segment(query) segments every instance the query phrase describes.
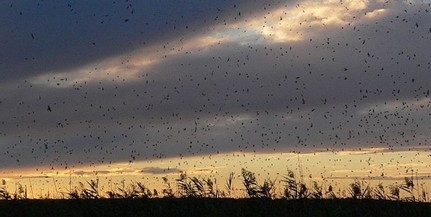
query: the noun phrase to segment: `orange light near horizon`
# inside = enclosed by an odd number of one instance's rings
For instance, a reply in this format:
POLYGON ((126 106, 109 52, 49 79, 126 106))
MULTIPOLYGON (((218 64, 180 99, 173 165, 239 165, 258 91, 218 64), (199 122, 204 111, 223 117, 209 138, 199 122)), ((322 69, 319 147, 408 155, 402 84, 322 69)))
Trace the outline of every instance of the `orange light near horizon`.
POLYGON ((90 180, 99 180, 104 193, 115 185, 124 182, 128 185, 140 181, 150 188, 160 190, 164 188, 162 177, 167 177, 175 187, 175 180, 182 172, 191 177, 209 178, 217 180, 218 189, 224 190, 225 181, 231 171, 235 173, 235 185, 239 192, 242 192, 241 171, 242 167, 256 173, 259 183, 266 179, 279 180, 286 175, 288 169, 294 171, 298 178, 301 173, 307 185, 314 181, 323 184, 337 186, 341 189, 345 188, 355 179, 364 180, 373 184, 383 183, 390 185, 396 182, 403 183, 404 178, 410 176, 412 171, 420 184, 431 185, 431 155, 429 151, 413 151, 391 152, 383 148, 355 151, 308 153, 304 154, 286 153, 272 153, 260 154, 235 152, 215 155, 177 158, 149 161, 140 161, 133 163, 120 163, 106 164, 90 167, 75 168, 71 170, 41 171, 34 171, 25 170, 19 174, 15 172, 11 173, 2 172, 0 179, 5 180, 8 191, 14 192, 17 184, 33 188, 33 197, 43 196, 49 191, 51 196, 59 197, 70 189, 79 187, 79 182, 84 183, 90 180), (153 168, 160 169, 151 174, 153 168), (148 172, 144 172, 144 168, 149 168, 148 172))

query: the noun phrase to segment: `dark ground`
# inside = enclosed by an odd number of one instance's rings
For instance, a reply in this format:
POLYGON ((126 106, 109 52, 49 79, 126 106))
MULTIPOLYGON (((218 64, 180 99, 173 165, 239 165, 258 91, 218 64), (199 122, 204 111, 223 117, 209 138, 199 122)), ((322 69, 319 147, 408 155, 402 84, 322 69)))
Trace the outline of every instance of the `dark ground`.
POLYGON ((267 216, 275 217, 278 216, 308 216, 312 217, 327 216, 369 217, 398 216, 402 217, 409 216, 431 216, 431 203, 417 203, 394 201, 371 200, 335 199, 327 200, 323 199, 319 200, 277 200, 255 199, 204 199, 188 198, 180 199, 164 198, 160 199, 110 199, 88 200, 24 200, 0 201, 0 217, 48 217, 52 216, 59 217, 129 217, 152 216, 167 216, 171 217, 182 216, 192 217, 193 216, 236 216, 240 217, 267 216))

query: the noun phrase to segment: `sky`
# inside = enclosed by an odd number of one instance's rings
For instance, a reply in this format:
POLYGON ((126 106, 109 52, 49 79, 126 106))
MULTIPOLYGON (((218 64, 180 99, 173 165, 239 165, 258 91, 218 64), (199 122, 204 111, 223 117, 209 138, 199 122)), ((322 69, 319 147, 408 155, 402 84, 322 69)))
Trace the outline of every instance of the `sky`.
POLYGON ((424 177, 430 177, 430 154, 431 102, 430 91, 431 7, 429 1, 336 0, 248 1, 154 1, 44 1, 0 1, 0 170, 5 178, 11 174, 23 176, 20 171, 74 171, 78 176, 86 168, 94 174, 98 167, 104 168, 110 165, 121 165, 145 175, 168 174, 186 170, 183 162, 194 159, 206 159, 209 163, 204 168, 232 170, 228 156, 244 155, 251 166, 253 158, 294 154, 335 156, 340 153, 360 153, 387 154, 384 163, 390 165, 392 161, 417 161, 424 177))

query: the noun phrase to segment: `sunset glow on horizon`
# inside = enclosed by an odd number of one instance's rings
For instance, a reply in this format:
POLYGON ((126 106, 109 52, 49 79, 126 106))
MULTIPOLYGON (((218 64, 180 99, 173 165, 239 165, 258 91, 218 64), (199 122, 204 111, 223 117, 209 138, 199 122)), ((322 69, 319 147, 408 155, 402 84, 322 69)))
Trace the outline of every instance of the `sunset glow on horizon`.
POLYGON ((149 188, 161 192, 165 187, 162 178, 167 177, 176 191, 175 180, 182 174, 186 174, 191 177, 208 178, 216 180, 216 188, 222 192, 226 192, 226 182, 230 172, 235 174, 234 185, 235 193, 234 197, 245 197, 241 179, 241 168, 256 172, 259 181, 266 179, 277 181, 278 195, 282 195, 283 184, 280 180, 287 175, 288 169, 294 171, 306 183, 316 182, 334 186, 340 192, 344 191, 352 181, 359 180, 371 185, 383 184, 388 187, 394 185, 403 183, 405 178, 413 174, 420 186, 429 186, 431 182, 431 175, 429 161, 431 157, 429 150, 421 151, 405 151, 393 152, 383 149, 368 149, 359 151, 316 152, 312 153, 277 153, 260 154, 252 153, 233 153, 219 154, 212 156, 203 156, 162 159, 149 161, 116 163, 68 168, 34 168, 17 171, 4 171, 2 176, 8 189, 16 191, 17 184, 24 186, 32 198, 65 198, 70 190, 79 188, 80 182, 85 184, 88 180, 98 180, 102 194, 126 186, 139 182, 143 183, 149 188))

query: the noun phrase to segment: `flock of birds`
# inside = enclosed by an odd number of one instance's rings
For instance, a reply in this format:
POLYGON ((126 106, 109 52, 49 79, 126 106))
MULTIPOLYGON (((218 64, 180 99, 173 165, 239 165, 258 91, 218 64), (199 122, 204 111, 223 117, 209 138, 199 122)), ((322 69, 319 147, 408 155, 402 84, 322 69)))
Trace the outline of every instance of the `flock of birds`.
MULTIPOLYGON (((4 168, 49 168, 56 170, 126 161, 131 162, 174 157, 205 156, 234 152, 247 153, 310 152, 352 150, 382 147, 394 150, 421 150, 430 151, 431 103, 430 93, 431 67, 429 48, 431 48, 430 4, 415 5, 404 4, 405 9, 391 12, 381 20, 367 21, 353 20, 358 24, 337 27, 307 40, 282 43, 267 42, 254 44, 228 43, 213 47, 208 51, 197 52, 168 58, 132 78, 106 71, 106 78, 98 81, 75 81, 69 85, 68 75, 53 76, 44 82, 55 85, 46 86, 32 82, 32 78, 25 78, 20 81, 11 81, 1 88, 0 110, 2 114, 0 126, 0 164, 4 168)), ((124 26, 133 21, 136 9, 131 2, 127 1, 130 18, 122 18, 124 26)), ((240 6, 234 5, 235 19, 245 15, 240 6)), ((29 40, 45 40, 34 33, 29 33, 29 40)), ((66 5, 75 15, 80 16, 71 3, 66 5)), ((163 43, 163 49, 170 50, 169 43, 163 43)), ((269 11, 275 5, 265 5, 265 10, 269 11)), ((86 75, 91 78, 96 68, 86 75)), ((91 46, 97 46, 98 42, 94 41, 91 46)), ((227 160, 233 155, 226 155, 227 160)))

